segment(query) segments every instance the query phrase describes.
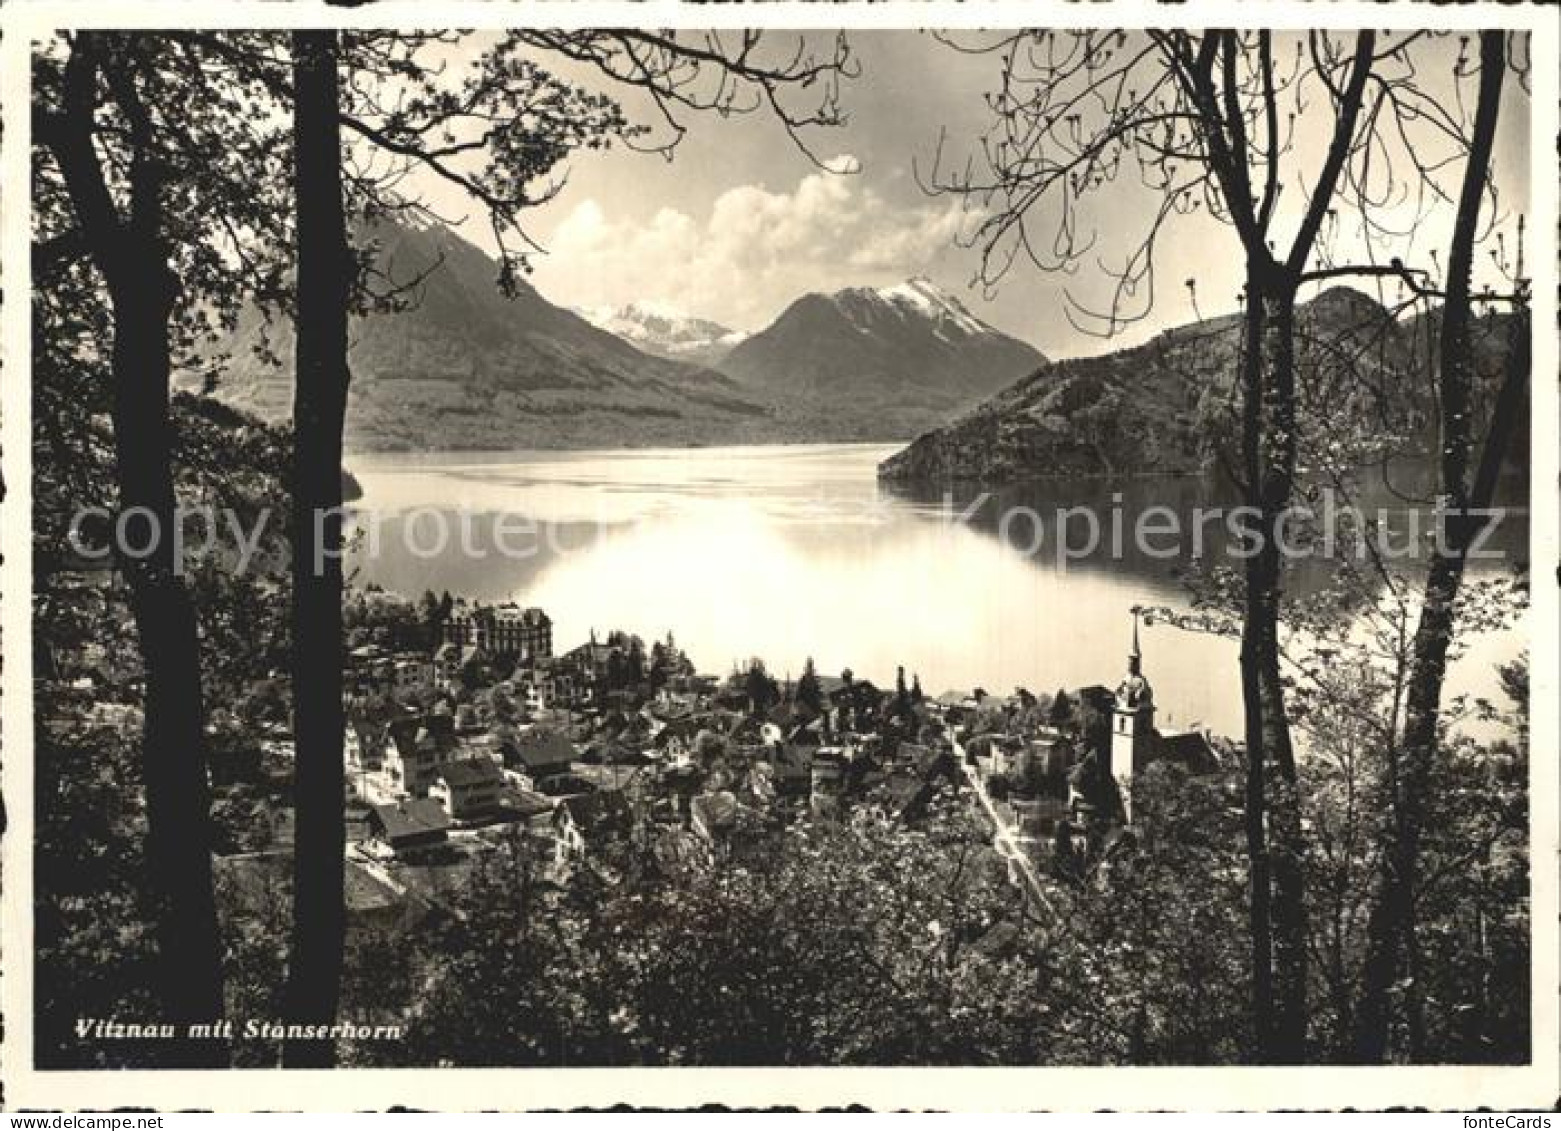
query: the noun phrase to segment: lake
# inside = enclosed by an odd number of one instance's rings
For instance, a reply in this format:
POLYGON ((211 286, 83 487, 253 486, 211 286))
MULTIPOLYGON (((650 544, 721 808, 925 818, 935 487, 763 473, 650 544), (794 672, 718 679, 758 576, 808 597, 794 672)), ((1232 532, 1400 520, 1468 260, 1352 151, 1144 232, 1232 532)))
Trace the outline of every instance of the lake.
MULTIPOLYGON (((1041 692, 1093 683, 1115 684, 1125 669, 1134 606, 1188 606, 1188 589, 1177 573, 1189 565, 1197 507, 1233 506, 1233 495, 1208 478, 1174 477, 1022 485, 987 494, 969 489, 956 496, 879 486, 874 469, 897 445, 832 444, 730 448, 354 457, 349 465, 363 488, 356 580, 415 596, 426 590, 541 606, 552 618, 558 652, 615 628, 658 639, 671 632, 702 671, 723 674, 757 654, 777 677, 796 676, 810 655, 827 675, 845 669, 891 687, 897 664, 918 675, 927 694, 980 687, 1003 694, 1020 685, 1041 692), (1153 508, 1168 508, 1187 535, 1132 543, 1133 524, 1153 508), (1057 511, 1090 506, 1099 516, 1102 546, 1085 556, 1089 523, 1079 512, 1058 523, 1057 511), (1112 516, 1121 515, 1120 553, 1111 546, 1112 516)), ((1236 642, 1158 624, 1141 630, 1145 673, 1155 687, 1161 728, 1199 724, 1239 735, 1241 718, 1236 642)), ((1457 689, 1494 697, 1493 663, 1519 653, 1517 633, 1477 637, 1454 673, 1457 689)), ((1424 511, 1383 488, 1362 503, 1400 533, 1424 511)), ((1492 543, 1520 555, 1527 542, 1526 517, 1507 517, 1492 543)), ((1410 465, 1394 475, 1396 492, 1413 496, 1430 482, 1428 467, 1410 465)), ((1323 575, 1315 562, 1297 567, 1291 584, 1305 590, 1323 575)), ((1218 520, 1207 523, 1208 547, 1221 543, 1218 520)))

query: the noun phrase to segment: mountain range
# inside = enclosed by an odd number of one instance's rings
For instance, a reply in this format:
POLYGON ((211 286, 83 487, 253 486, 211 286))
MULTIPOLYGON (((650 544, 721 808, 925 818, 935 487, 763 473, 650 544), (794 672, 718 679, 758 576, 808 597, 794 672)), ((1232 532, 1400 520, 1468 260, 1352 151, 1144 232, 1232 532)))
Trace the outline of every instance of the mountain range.
MULTIPOLYGON (((346 440, 352 450, 503 450, 519 448, 582 448, 760 441, 773 438, 772 411, 726 376, 707 367, 654 356, 545 299, 523 279, 512 298, 498 292, 496 263, 480 250, 442 226, 383 225, 357 240, 377 244, 379 271, 401 282, 426 274, 409 309, 355 319, 349 356, 352 373, 346 440)), ((215 395, 268 421, 288 418, 292 394, 292 331, 285 321, 273 324, 250 310, 223 351, 229 356, 215 395)))
MULTIPOLYGON (((1199 472, 1230 446, 1241 318, 1231 314, 1168 329, 1144 344, 1096 356, 1054 361, 976 318, 960 301, 927 279, 803 295, 751 337, 707 319, 642 302, 583 315, 551 303, 523 280, 510 298, 499 294, 494 260, 443 226, 383 226, 357 237, 376 246, 378 271, 395 280, 423 278, 407 309, 354 320, 347 439, 349 450, 506 450, 918 439, 879 466, 882 480, 1003 482, 1038 477, 1199 472)), ((1436 341, 1435 312, 1399 321, 1369 295, 1334 286, 1297 308, 1301 420, 1327 443, 1330 429, 1379 435, 1385 446, 1433 445, 1435 406, 1423 347, 1436 341)), ((291 326, 248 311, 224 347, 215 396, 270 421, 287 420, 292 400, 291 326)), ((1505 318, 1488 317, 1477 326, 1480 403, 1487 406, 1505 355, 1505 318)))
MULTIPOLYGON (((1218 448, 1235 447, 1233 411, 1240 398, 1232 383, 1236 374, 1242 326, 1240 315, 1227 315, 1167 330, 1144 344, 1102 355, 1047 363, 954 421, 926 433, 879 466, 880 479, 916 483, 960 481, 994 485, 1031 478, 1143 474, 1190 474, 1214 465, 1218 448)), ((1435 311, 1400 321, 1369 295, 1337 285, 1297 307, 1297 373, 1303 443, 1332 444, 1351 438, 1398 452, 1434 450, 1435 408, 1424 344, 1435 341, 1435 311)), ((1506 318, 1490 316, 1476 326, 1478 406, 1488 407, 1500 377, 1506 338, 1506 318)))
POLYGON ((593 324, 627 341, 643 352, 664 358, 717 368, 735 346, 748 336, 711 320, 692 316, 672 308, 649 302, 636 302, 617 307, 596 307, 575 311, 593 324))
MULTIPOLYGON (((1033 348, 978 321, 956 300, 923 278, 882 289, 859 288, 800 297, 769 327, 750 337, 712 321, 646 303, 581 313, 553 304, 522 279, 511 298, 498 293, 494 260, 444 226, 380 225, 356 238, 376 248, 376 269, 395 281, 419 280, 407 308, 355 319, 350 352, 352 379, 346 439, 350 450, 454 450, 666 446, 795 441, 899 440, 939 424, 1045 361, 1033 348)), ((215 395, 273 422, 288 418, 292 395, 292 332, 286 320, 271 322, 252 309, 220 352, 226 357, 215 395)))
POLYGON ((943 422, 1044 364, 1046 359, 1030 345, 997 330, 972 315, 958 300, 924 277, 883 288, 852 287, 828 295, 811 293, 798 298, 767 328, 739 343, 720 364, 748 395, 768 397, 781 419, 807 431, 836 430, 838 438, 889 439, 910 435, 943 422))

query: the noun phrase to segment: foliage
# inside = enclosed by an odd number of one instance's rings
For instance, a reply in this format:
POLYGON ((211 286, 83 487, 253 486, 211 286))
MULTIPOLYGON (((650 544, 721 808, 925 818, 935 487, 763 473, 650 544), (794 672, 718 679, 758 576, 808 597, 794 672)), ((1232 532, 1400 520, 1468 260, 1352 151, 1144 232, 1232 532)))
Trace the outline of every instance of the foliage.
POLYGON ((797 703, 805 707, 816 716, 823 714, 824 704, 822 688, 813 659, 810 655, 805 662, 804 668, 795 689, 794 698, 797 703))
POLYGON ((152 906, 143 877, 145 818, 135 787, 139 776, 133 745, 108 728, 78 729, 62 733, 48 726, 39 729, 36 745, 35 949, 34 1020, 39 1067, 128 1067, 155 1063, 156 1041, 110 1041, 78 1038, 74 1029, 77 1019, 102 1018, 154 1023, 161 1017, 155 994, 152 906))
POLYGON ((683 869, 673 881, 631 868, 616 885, 580 874, 562 891, 544 882, 536 851, 519 839, 503 846, 458 897, 413 939, 422 991, 408 1007, 409 1040, 391 1054, 406 1063, 487 1064, 814 1065, 1193 1063, 1237 1062, 1244 1053, 1242 874, 1225 781, 1201 782, 1173 773, 1154 776, 1141 796, 1149 831, 1092 857, 1083 883, 1071 886, 1046 881, 1044 908, 1027 902, 964 800, 935 803, 925 821, 911 827, 864 814, 847 822, 795 824, 739 863, 683 869))

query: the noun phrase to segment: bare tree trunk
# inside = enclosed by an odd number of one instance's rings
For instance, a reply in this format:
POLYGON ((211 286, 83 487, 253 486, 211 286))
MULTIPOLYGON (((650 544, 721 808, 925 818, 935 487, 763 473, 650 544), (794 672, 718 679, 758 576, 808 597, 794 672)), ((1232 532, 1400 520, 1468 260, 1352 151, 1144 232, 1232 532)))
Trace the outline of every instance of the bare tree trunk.
POLYGON ((1278 537, 1280 515, 1290 503, 1295 471, 1294 285, 1276 264, 1259 262, 1249 265, 1242 382, 1244 403, 1243 438, 1247 505, 1255 510, 1257 543, 1245 561, 1245 596, 1241 661, 1248 766, 1246 826, 1251 873, 1254 1023, 1259 1059, 1268 1064, 1304 1061, 1306 1029, 1306 939, 1298 784, 1280 671, 1279 631, 1283 566, 1278 537))
MULTIPOLYGON (((1266 805, 1266 743, 1264 733, 1259 628, 1262 622, 1260 598, 1263 588, 1255 557, 1246 559, 1246 590, 1240 658, 1247 758, 1245 826, 1249 864, 1249 919, 1252 959, 1252 1024, 1258 1059, 1267 1061, 1273 1038, 1273 973, 1271 908, 1272 894, 1268 847, 1266 805)), ((1241 383, 1243 392, 1242 455, 1246 503, 1260 514, 1263 346, 1266 309, 1255 272, 1249 269, 1244 324, 1241 383)))
POLYGON ((1482 32, 1479 98, 1450 249, 1447 289, 1440 332, 1438 379, 1440 412, 1440 495, 1453 514, 1446 519, 1445 544, 1432 559, 1413 645, 1395 820, 1386 823, 1378 873, 1371 898, 1355 1038, 1357 1059, 1378 1063, 1388 1058, 1391 990, 1400 970, 1415 967, 1412 930, 1423 815, 1438 738, 1440 701, 1455 624, 1455 604, 1476 525, 1468 511, 1489 507, 1502 459, 1515 429, 1518 406, 1528 378, 1528 318, 1517 315, 1502 389, 1490 423, 1474 492, 1466 482, 1471 450, 1470 421, 1474 365, 1471 335, 1470 277, 1481 202, 1488 178, 1505 68, 1505 33, 1482 32))
POLYGON ((1182 83, 1195 102, 1214 171, 1247 255, 1248 342, 1243 375, 1244 411, 1243 433, 1247 502, 1257 510, 1260 545, 1247 559, 1241 666, 1248 755, 1247 834, 1252 873, 1254 1011, 1260 1059, 1278 1063, 1304 1059, 1307 1017, 1304 883, 1297 779, 1280 675, 1278 633, 1282 577, 1277 537, 1280 515, 1289 505, 1296 467, 1294 319, 1296 290, 1349 154, 1373 57, 1374 32, 1359 32, 1349 78, 1339 95, 1333 137, 1304 216, 1284 261, 1275 261, 1268 226, 1278 194, 1278 119, 1269 40, 1259 38, 1268 146, 1260 196, 1248 168, 1252 152, 1243 119, 1238 76, 1240 45, 1234 32, 1210 33, 1196 51, 1182 50, 1177 61, 1182 83), (1215 63, 1220 63, 1220 84, 1214 81, 1215 63))
MULTIPOLYGON (((210 814, 197 624, 191 598, 176 570, 171 545, 165 533, 156 552, 145 559, 122 560, 145 668, 145 721, 143 755, 148 821, 148 865, 162 910, 158 930, 165 999, 175 1020, 212 1023, 223 1016, 223 984, 211 861, 210 814)), ((169 461, 171 437, 167 398, 169 373, 168 308, 174 280, 160 263, 135 297, 116 304, 113 369, 115 375, 114 428, 121 508, 145 508, 164 532, 173 529, 175 500, 169 461)), ((225 1064, 225 1050, 215 1045, 206 1054, 191 1049, 191 1063, 225 1064)))
MULTIPOLYGON (((222 964, 211 867, 209 782, 207 776, 198 635, 194 608, 174 554, 175 492, 171 466, 172 430, 169 414, 171 359, 170 321, 180 288, 164 241, 161 185, 149 122, 137 88, 132 43, 122 43, 117 51, 96 32, 78 32, 66 68, 65 105, 39 127, 57 161, 93 260, 107 282, 112 310, 113 426, 119 508, 138 517, 127 525, 127 545, 151 544, 145 556, 120 555, 143 660, 145 689, 142 755, 148 824, 147 868, 154 903, 162 1005, 175 1025, 214 1024, 224 1013, 222 964), (112 199, 94 142, 98 75, 103 74, 128 125, 132 145, 128 218, 122 218, 112 199)), ((225 1065, 226 1045, 216 1040, 170 1042, 168 1063, 186 1067, 225 1065)))
MULTIPOLYGON (((345 771, 343 750, 341 457, 348 384, 348 303, 353 270, 346 238, 341 176, 337 32, 301 31, 293 33, 298 261, 293 509, 293 683, 296 754, 295 916, 288 990, 289 1017, 297 1023, 325 1025, 336 1019, 344 948, 345 771)), ((334 1041, 290 1042, 283 1052, 289 1067, 326 1067, 334 1062, 334 1041)))
POLYGON ((1282 681, 1279 636, 1284 565, 1279 544, 1280 518, 1292 502, 1297 450, 1294 341, 1296 289, 1289 277, 1269 283, 1267 325, 1269 340, 1264 469, 1262 499, 1265 540, 1255 563, 1259 586, 1257 638, 1265 752, 1274 771, 1269 780, 1270 864, 1274 887, 1274 967, 1275 1013, 1271 1059, 1280 1063, 1301 1063, 1306 1057, 1307 1005, 1307 953, 1299 785, 1282 681))

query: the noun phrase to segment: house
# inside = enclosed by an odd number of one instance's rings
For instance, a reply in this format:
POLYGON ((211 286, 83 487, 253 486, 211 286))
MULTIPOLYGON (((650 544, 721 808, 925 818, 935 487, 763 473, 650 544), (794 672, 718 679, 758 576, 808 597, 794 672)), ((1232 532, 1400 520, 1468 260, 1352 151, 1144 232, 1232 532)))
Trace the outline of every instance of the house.
POLYGON ((665 722, 671 722, 687 718, 693 714, 697 704, 697 697, 673 687, 674 680, 670 680, 658 688, 652 701, 651 706, 655 714, 665 722))
POLYGON ((447 641, 436 650, 433 659, 433 667, 440 686, 451 689, 461 684, 468 675, 474 674, 489 662, 489 655, 480 644, 459 645, 447 641))
POLYGON ((1030 762, 1030 749, 1024 742, 1007 735, 994 736, 989 748, 990 768, 989 772, 993 775, 1000 775, 1015 781, 1022 779, 1028 771, 1030 762))
POLYGON ((606 682, 611 662, 615 654, 621 653, 621 649, 614 645, 600 643, 594 640, 573 649, 563 655, 559 666, 573 675, 577 686, 584 690, 588 690, 606 682))
POLYGON ((443 634, 445 642, 461 647, 476 646, 496 657, 523 663, 550 658, 552 654, 552 621, 541 608, 523 608, 511 600, 491 607, 478 602, 469 604, 463 599, 457 599, 444 623, 443 634))
POLYGON ((534 715, 550 709, 567 709, 587 706, 589 699, 589 687, 581 682, 577 672, 564 664, 562 660, 551 660, 539 663, 528 669, 518 669, 517 675, 528 710, 534 715))
POLYGON ((1068 737, 1059 730, 1049 726, 1037 728, 1030 740, 1030 758, 1035 771, 1046 778, 1061 780, 1073 763, 1073 746, 1068 737))
POLYGON ((864 731, 870 729, 878 719, 884 698, 883 693, 869 680, 850 679, 843 677, 820 677, 820 683, 835 717, 837 726, 847 730, 864 731))
POLYGON ((489 815, 499 808, 504 783, 502 774, 497 764, 487 757, 475 757, 446 763, 437 769, 428 795, 440 804, 453 820, 470 820, 489 815))
POLYGON ((385 769, 393 786, 403 794, 415 797, 426 796, 439 766, 452 759, 456 746, 453 721, 449 716, 430 715, 392 720, 389 725, 391 744, 385 759, 385 769))
POLYGON ((555 804, 553 800, 543 795, 528 791, 520 790, 512 793, 508 806, 529 831, 540 833, 550 833, 553 827, 553 811, 555 804))
POLYGON ((644 766, 652 760, 635 747, 616 738, 602 737, 590 742, 581 755, 581 761, 595 765, 621 767, 644 766))
POLYGON ((411 849, 441 842, 447 839, 450 820, 443 807, 437 802, 427 798, 416 798, 371 807, 367 819, 367 823, 371 837, 398 853, 411 849))
POLYGON ((528 714, 537 715, 547 710, 555 703, 571 703, 574 699, 573 678, 557 664, 550 660, 539 660, 516 668, 513 677, 516 691, 528 714))
POLYGON ((657 731, 652 742, 660 758, 670 764, 685 763, 693 759, 694 751, 694 740, 700 728, 697 720, 687 715, 669 720, 657 731))
POLYGON ((448 687, 456 677, 459 666, 462 646, 453 642, 445 641, 435 651, 432 657, 436 678, 440 686, 448 687))
POLYGON ((768 758, 772 749, 783 740, 782 728, 758 715, 731 714, 721 716, 725 724, 725 732, 723 736, 724 749, 729 758, 741 764, 748 764, 756 760, 768 758))
POLYGON ((739 807, 736 797, 729 790, 698 795, 690 802, 690 828, 713 849, 724 846, 731 831, 736 826, 739 807))
POLYGON ((550 658, 552 654, 552 622, 546 613, 538 607, 522 608, 513 602, 505 602, 492 609, 490 636, 486 646, 498 655, 513 658, 523 662, 550 658))
POLYGON ((362 690, 381 689, 391 663, 384 650, 374 644, 366 644, 349 650, 346 654, 343 669, 344 677, 347 687, 362 690))
POLYGON ((772 859, 779 849, 777 838, 782 835, 780 825, 764 818, 762 812, 746 805, 741 797, 725 791, 714 791, 694 798, 688 835, 700 851, 698 856, 707 862, 728 862, 752 867, 772 859))
POLYGON ((556 698, 555 685, 550 673, 540 669, 516 670, 513 677, 520 700, 527 714, 534 715, 545 710, 556 698))
POLYGON ((581 856, 591 847, 599 848, 602 844, 628 837, 633 830, 633 813, 628 801, 619 791, 589 793, 563 799, 554 810, 554 825, 559 863, 581 856))
POLYGON ((1172 733, 1156 732, 1154 745, 1156 760, 1176 763, 1192 774, 1199 775, 1214 773, 1220 768, 1220 758, 1213 745, 1207 732, 1200 730, 1172 733))
POLYGON ((414 717, 414 713, 390 696, 381 692, 352 701, 347 712, 349 725, 344 739, 345 749, 351 764, 356 770, 377 771, 383 767, 388 749, 393 743, 389 724, 395 720, 414 717))
POLYGON ((539 727, 517 734, 511 746, 506 749, 506 768, 513 770, 520 777, 522 788, 535 790, 540 782, 556 775, 568 773, 579 756, 574 744, 559 730, 539 727))
POLYGON ((1033 796, 1011 796, 1007 803, 1013 815, 1012 829, 1021 840, 1039 841, 1052 838, 1058 823, 1067 816, 1067 804, 1065 798, 1050 795, 1033 796))
POLYGON ((396 656, 392 664, 392 681, 396 692, 400 694, 415 694, 424 692, 433 688, 435 680, 435 669, 432 661, 414 653, 403 653, 396 656))

